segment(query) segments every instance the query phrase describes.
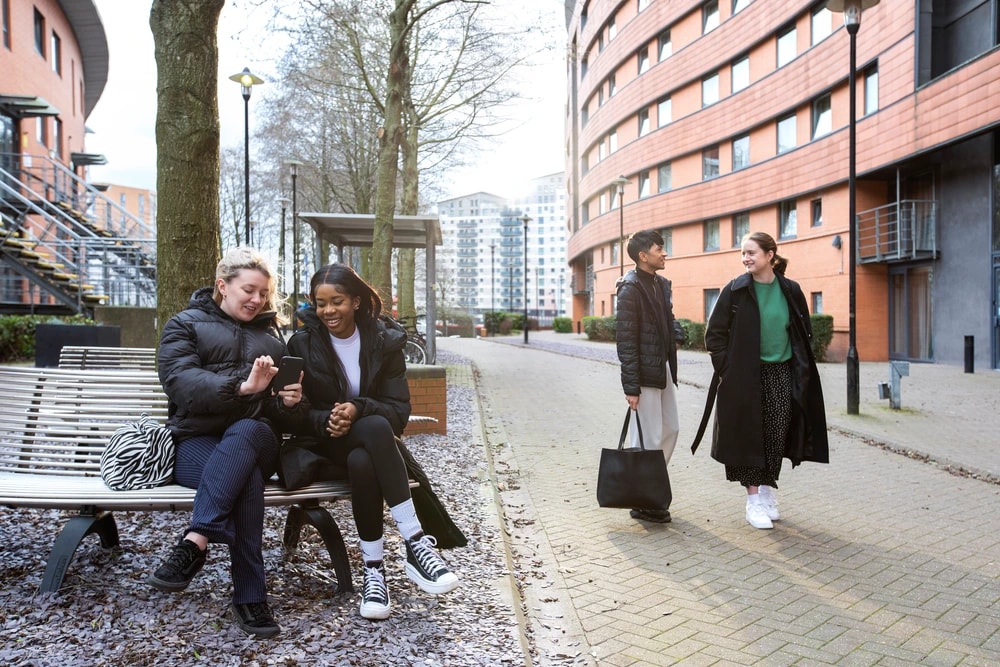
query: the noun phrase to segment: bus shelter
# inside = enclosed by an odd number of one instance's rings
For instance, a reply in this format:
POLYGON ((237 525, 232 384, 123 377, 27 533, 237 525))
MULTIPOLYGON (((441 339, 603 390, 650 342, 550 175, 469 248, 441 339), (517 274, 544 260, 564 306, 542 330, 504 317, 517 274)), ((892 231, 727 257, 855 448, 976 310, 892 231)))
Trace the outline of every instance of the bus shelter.
MULTIPOLYGON (((395 215, 394 219, 392 248, 425 249, 425 285, 427 361, 431 364, 436 363, 436 305, 434 283, 436 272, 436 246, 443 244, 438 216, 395 215)), ((344 247, 369 247, 373 246, 374 224, 374 215, 308 212, 299 212, 298 219, 307 222, 314 231, 317 244, 326 243, 336 247, 340 257, 344 247)), ((317 245, 315 256, 322 256, 317 245)))

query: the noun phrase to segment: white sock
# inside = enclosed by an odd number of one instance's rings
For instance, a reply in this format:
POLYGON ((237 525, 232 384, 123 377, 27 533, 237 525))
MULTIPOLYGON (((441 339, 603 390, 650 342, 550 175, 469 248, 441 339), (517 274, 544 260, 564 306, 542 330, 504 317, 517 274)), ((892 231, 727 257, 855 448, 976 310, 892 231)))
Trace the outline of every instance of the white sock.
POLYGON ((383 543, 383 538, 373 541, 368 541, 360 540, 360 547, 364 563, 382 562, 384 554, 383 543))
POLYGON ((759 494, 748 494, 747 497, 748 504, 753 505, 760 504, 760 499, 759 494))
POLYGON ((405 501, 389 509, 403 538, 408 540, 422 531, 422 527, 417 517, 412 498, 410 498, 405 501))

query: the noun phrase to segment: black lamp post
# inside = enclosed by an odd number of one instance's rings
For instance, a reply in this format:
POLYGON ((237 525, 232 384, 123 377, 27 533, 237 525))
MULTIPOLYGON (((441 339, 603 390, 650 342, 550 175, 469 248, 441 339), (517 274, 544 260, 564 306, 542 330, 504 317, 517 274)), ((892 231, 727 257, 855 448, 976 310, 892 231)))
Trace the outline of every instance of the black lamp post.
POLYGON ((286 208, 290 201, 287 197, 280 197, 275 200, 281 206, 281 219, 279 249, 279 269, 278 273, 281 279, 281 288, 283 292, 286 288, 287 284, 287 277, 286 272, 287 268, 286 257, 286 247, 285 243, 286 235, 286 208))
POLYGON ((623 174, 613 181, 617 188, 620 227, 619 244, 620 277, 624 275, 624 237, 623 214, 623 202, 624 186, 630 182, 623 174))
POLYGON ((524 292, 524 343, 528 344, 529 340, 528 300, 528 275, 527 268, 528 246, 528 224, 531 219, 526 213, 519 219, 523 222, 524 238, 524 272, 523 276, 524 292))
POLYGON ((250 72, 249 68, 245 67, 242 72, 229 76, 230 80, 240 83, 245 104, 245 129, 244 144, 245 152, 244 169, 245 191, 245 216, 244 239, 245 244, 249 246, 251 242, 250 207, 249 162, 249 104, 252 86, 263 84, 263 80, 250 72))
POLYGON ((296 315, 299 303, 299 278, 300 274, 299 259, 299 233, 297 199, 297 168, 303 164, 300 160, 290 159, 284 162, 290 168, 292 187, 292 208, 293 256, 292 260, 293 282, 293 306, 292 325, 293 331, 297 331, 297 319, 296 315))
POLYGON ((826 8, 832 12, 844 12, 844 23, 850 38, 849 103, 849 173, 848 178, 849 216, 849 343, 846 362, 847 392, 847 413, 853 415, 859 414, 859 360, 856 342, 857 327, 856 316, 856 272, 858 243, 857 234, 856 193, 856 38, 860 25, 863 10, 877 5, 880 0, 829 0, 826 8))
POLYGON ((493 323, 496 319, 495 312, 494 298, 495 282, 494 276, 495 274, 495 250, 496 244, 492 242, 490 246, 491 252, 491 293, 490 324, 488 328, 488 333, 493 334, 493 323))

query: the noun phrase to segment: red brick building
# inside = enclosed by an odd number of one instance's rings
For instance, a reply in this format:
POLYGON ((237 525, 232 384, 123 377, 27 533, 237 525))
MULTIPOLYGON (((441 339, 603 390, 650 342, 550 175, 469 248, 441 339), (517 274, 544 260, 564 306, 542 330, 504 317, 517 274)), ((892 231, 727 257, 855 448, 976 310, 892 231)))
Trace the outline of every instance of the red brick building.
POLYGON ((974 336, 976 366, 1000 367, 1000 167, 1000 104, 1000 9, 998 0, 962 0, 950 3, 886 0, 864 12, 857 38, 857 239, 850 238, 848 221, 849 41, 842 16, 808 0, 566 0, 570 55, 566 131, 569 241, 574 317, 614 314, 614 284, 620 273, 619 236, 652 227, 663 231, 671 257, 663 274, 673 281, 675 314, 705 322, 720 288, 741 270, 738 239, 747 231, 762 230, 777 238, 780 253, 790 259, 788 275, 800 283, 813 311, 832 314, 836 331, 830 357, 843 359, 847 346, 850 243, 857 242, 857 329, 859 357, 864 361, 902 359, 962 364, 966 336, 974 336), (627 177, 620 203, 615 179, 627 177))

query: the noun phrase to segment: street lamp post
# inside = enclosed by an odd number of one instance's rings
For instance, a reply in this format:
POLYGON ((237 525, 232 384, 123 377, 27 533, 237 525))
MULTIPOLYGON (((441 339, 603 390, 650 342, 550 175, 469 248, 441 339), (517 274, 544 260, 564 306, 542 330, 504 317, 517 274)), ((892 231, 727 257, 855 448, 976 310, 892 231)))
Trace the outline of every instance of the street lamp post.
POLYGON ((524 343, 528 344, 529 340, 528 300, 528 275, 527 268, 528 246, 528 224, 531 219, 526 213, 519 219, 523 222, 524 238, 524 272, 523 276, 524 290, 524 343))
POLYGON ((293 331, 297 331, 297 311, 299 303, 299 276, 300 272, 299 261, 299 233, 297 199, 297 168, 304 163, 295 159, 289 159, 284 162, 290 168, 292 187, 292 209, 293 255, 292 259, 293 281, 293 302, 292 327, 293 331))
POLYGON ((620 229, 619 240, 619 251, 620 277, 624 275, 624 236, 623 213, 623 202, 624 186, 630 182, 623 174, 613 181, 617 187, 620 229))
POLYGON ((263 84, 263 80, 250 72, 249 68, 245 67, 241 72, 231 75, 230 80, 240 83, 245 107, 245 122, 244 147, 245 151, 244 172, 245 197, 244 198, 245 212, 244 243, 249 246, 251 242, 250 208, 249 161, 249 104, 252 86, 263 84))
POLYGON ((851 415, 859 415, 859 360, 857 348, 856 295, 857 235, 856 192, 856 37, 859 29, 863 10, 877 5, 880 0, 829 0, 826 8, 832 12, 843 12, 845 24, 850 40, 849 97, 849 163, 848 167, 849 223, 849 341, 846 364, 847 390, 847 413, 851 415))
POLYGON ((491 293, 490 324, 488 328, 488 333, 492 334, 494 333, 493 328, 496 317, 495 314, 494 295, 495 287, 495 281, 494 277, 495 273, 495 250, 496 244, 492 242, 490 246, 491 252, 491 293))
POLYGON ((279 249, 279 269, 278 274, 281 278, 281 288, 283 293, 287 286, 287 276, 286 247, 285 243, 286 235, 286 209, 290 201, 287 197, 280 197, 275 200, 281 206, 281 219, 279 249))

